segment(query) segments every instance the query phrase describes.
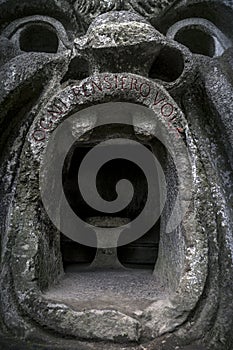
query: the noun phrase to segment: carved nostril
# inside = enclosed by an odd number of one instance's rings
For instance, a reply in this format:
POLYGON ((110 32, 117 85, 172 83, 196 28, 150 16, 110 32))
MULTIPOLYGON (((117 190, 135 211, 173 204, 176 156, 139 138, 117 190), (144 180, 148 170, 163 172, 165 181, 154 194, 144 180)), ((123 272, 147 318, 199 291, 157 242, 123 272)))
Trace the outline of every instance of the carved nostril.
POLYGON ((153 79, 156 79, 161 80, 167 82, 172 82, 176 80, 180 77, 183 72, 184 68, 184 61, 182 53, 177 49, 170 47, 167 46, 162 49, 160 53, 153 63, 153 64, 149 73, 149 77, 153 79))
POLYGON ((196 54, 201 54, 207 56, 213 57, 215 53, 215 43, 214 39, 211 35, 204 31, 198 28, 185 28, 177 32, 174 39, 180 43, 184 45, 190 49, 190 51, 196 54))
POLYGON ((76 57, 72 59, 69 65, 68 70, 65 76, 63 77, 62 82, 63 83, 64 83, 70 80, 81 80, 87 78, 89 75, 89 66, 88 62, 84 59, 79 57, 76 57))

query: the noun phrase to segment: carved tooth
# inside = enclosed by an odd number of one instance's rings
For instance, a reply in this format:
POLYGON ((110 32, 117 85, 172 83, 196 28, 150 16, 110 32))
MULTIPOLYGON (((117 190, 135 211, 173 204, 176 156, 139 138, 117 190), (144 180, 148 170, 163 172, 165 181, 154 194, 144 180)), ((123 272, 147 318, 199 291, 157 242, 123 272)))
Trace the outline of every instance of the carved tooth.
POLYGON ((88 113, 83 117, 72 120, 72 134, 77 140, 81 142, 88 141, 90 140, 93 130, 94 129, 97 122, 97 115, 92 111, 93 112, 88 111, 88 113))
POLYGON ((157 124, 155 120, 152 121, 148 116, 144 115, 141 113, 135 113, 133 117, 133 126, 136 137, 140 138, 138 139, 149 140, 154 137, 155 132, 156 128, 156 124, 157 124))

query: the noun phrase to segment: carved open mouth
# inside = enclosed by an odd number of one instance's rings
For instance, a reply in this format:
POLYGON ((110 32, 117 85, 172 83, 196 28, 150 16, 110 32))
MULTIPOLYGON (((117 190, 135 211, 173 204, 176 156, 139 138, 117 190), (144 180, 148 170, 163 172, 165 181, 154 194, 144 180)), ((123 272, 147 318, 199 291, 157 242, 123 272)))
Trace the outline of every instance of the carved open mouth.
MULTIPOLYGON (((160 218, 150 230, 141 237, 128 244, 112 249, 98 249, 79 244, 61 234, 61 251, 64 269, 66 273, 62 282, 45 293, 46 298, 67 304, 76 310, 105 309, 113 309, 123 312, 127 311, 130 315, 150 305, 151 301, 157 297, 164 298, 164 287, 157 277, 153 276, 153 272, 158 256, 160 229, 160 218)), ((97 182, 97 188, 101 197, 109 201, 115 200, 116 195, 115 186, 120 179, 128 179, 134 187, 134 195, 130 204, 121 211, 111 215, 93 209, 86 203, 81 194, 77 182, 77 171, 87 153, 91 151, 95 144, 107 138, 113 139, 120 135, 127 139, 138 140, 132 127, 121 125, 108 125, 105 129, 101 128, 91 135, 88 141, 76 144, 67 156, 63 171, 63 184, 65 194, 74 212, 85 221, 90 222, 95 226, 108 228, 121 226, 134 220, 142 212, 147 200, 147 181, 141 169, 133 163, 123 159, 115 159, 105 164, 98 173, 97 182)), ((164 153, 163 145, 155 139, 145 146, 161 158, 164 153)), ((136 145, 129 145, 133 153, 139 152, 136 145)), ((159 197, 155 205, 159 205, 159 197)), ((118 148, 123 147, 119 144, 118 148)))
MULTIPOLYGON (((143 234, 141 238, 132 240, 129 244, 107 249, 89 247, 71 240, 65 236, 53 225, 43 206, 38 185, 39 165, 38 154, 34 151, 41 148, 42 140, 37 144, 28 137, 22 153, 17 195, 18 200, 13 212, 16 227, 19 227, 19 215, 27 219, 22 221, 20 234, 16 238, 13 250, 12 272, 14 276, 15 291, 21 305, 28 314, 40 324, 62 334, 88 339, 123 341, 137 341, 141 336, 151 338, 172 330, 187 318, 188 310, 193 308, 205 282, 205 258, 200 262, 198 255, 205 255, 205 239, 201 238, 198 254, 195 247, 197 233, 195 220, 186 221, 184 226, 180 225, 170 233, 166 232, 166 224, 175 204, 178 187, 178 179, 173 159, 162 143, 146 129, 141 128, 140 123, 134 127, 120 123, 98 128, 91 132, 87 130, 94 124, 87 118, 85 126, 87 133, 83 141, 75 144, 66 155, 63 170, 62 184, 65 195, 73 212, 86 222, 95 226, 100 230, 121 226, 135 219, 144 208, 147 197, 147 182, 142 170, 130 162, 123 159, 115 159, 105 164, 97 175, 97 188, 101 196, 111 202, 115 196, 114 186, 120 179, 125 178, 132 182, 135 192, 132 201, 126 208, 112 215, 94 210, 87 205, 82 197, 77 185, 77 170, 85 157, 99 141, 115 139, 119 136, 132 141, 136 140, 158 159, 166 176, 167 186, 167 200, 166 205, 159 218, 152 227, 143 234), (192 298, 184 299, 185 307, 177 305, 182 305, 179 294, 187 283, 197 286, 192 298), (196 271, 193 266, 198 263, 202 270, 202 282, 196 279, 196 271), (30 186, 25 187, 25 174, 29 174, 30 186), (27 155, 33 151, 33 159, 27 155), (149 321, 152 314, 153 322, 149 321)), ((125 114, 126 119, 139 115, 143 117, 149 112, 147 107, 125 102, 100 104, 84 110, 85 116, 108 114, 114 110, 115 117, 125 114)), ((63 207, 54 194, 59 220, 63 226, 63 207)), ((77 119, 76 131, 82 128, 82 119, 77 119)), ((49 182, 48 191, 54 192, 54 184, 49 182)), ((160 198, 156 199, 154 206, 160 206, 160 198)), ((134 154, 138 153, 136 146, 129 145, 128 148, 135 147, 134 154)), ((154 119, 154 114, 151 110, 149 117, 154 119)), ((33 135, 33 126, 29 134, 33 135)))
MULTIPOLYGON (((57 285, 46 291, 45 296, 50 302, 63 303, 77 311, 97 309, 104 310, 113 309, 120 312, 132 315, 148 307, 155 298, 165 298, 163 282, 153 275, 158 255, 160 231, 160 219, 141 237, 125 245, 110 249, 98 249, 82 245, 69 239, 61 234, 61 253, 65 275, 63 280, 57 285)), ((97 188, 100 196, 110 202, 114 200, 116 196, 115 186, 120 179, 128 179, 134 187, 134 195, 132 201, 121 211, 111 215, 91 208, 85 201, 80 192, 77 181, 77 175, 80 165, 87 154, 93 149, 95 145, 106 140, 112 140, 122 137, 126 140, 133 140, 138 142, 162 160, 166 153, 162 144, 155 138, 145 143, 141 142, 135 132, 133 126, 118 124, 108 125, 94 129, 89 135, 85 136, 85 141, 76 143, 67 155, 63 169, 63 187, 65 195, 73 211, 83 220, 91 223, 95 226, 108 228, 121 226, 137 218, 145 206, 147 199, 147 180, 142 170, 132 162, 122 159, 115 159, 107 163, 100 169, 96 181, 97 188)), ((91 109, 99 115, 109 113, 124 113, 126 119, 137 110, 136 105, 126 104, 122 107, 120 103, 116 111, 116 104, 105 105, 91 109)), ((128 144, 127 148, 132 148, 131 152, 136 155, 139 150, 137 146, 128 144)), ((155 206, 160 204, 160 199, 156 198, 155 206)), ((142 132, 141 137, 147 139, 147 135, 142 132)), ((118 151, 125 146, 117 145, 118 151)), ((63 209, 61 205, 61 219, 63 209)), ((102 146, 103 152, 106 146, 102 146)))

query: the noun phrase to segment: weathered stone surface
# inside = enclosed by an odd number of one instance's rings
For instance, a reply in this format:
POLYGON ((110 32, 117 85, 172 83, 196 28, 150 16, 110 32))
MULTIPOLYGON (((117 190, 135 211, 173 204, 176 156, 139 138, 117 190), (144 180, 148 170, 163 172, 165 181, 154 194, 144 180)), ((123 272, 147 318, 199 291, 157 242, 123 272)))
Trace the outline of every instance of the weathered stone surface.
POLYGON ((78 319, 78 327, 77 332, 73 327, 75 320, 69 319, 67 314, 67 321, 60 324, 60 327, 64 329, 65 332, 70 331, 71 327, 73 335, 81 338, 90 339, 108 340, 117 341, 138 341, 140 337, 140 325, 138 321, 130 317, 115 311, 107 310, 100 311, 98 310, 92 310, 80 313, 77 313, 75 319, 78 319))
POLYGON ((148 2, 142 2, 138 0, 111 0, 107 1, 95 0, 93 1, 89 0, 85 1, 81 1, 77 0, 75 3, 75 8, 78 13, 85 18, 86 24, 90 23, 93 19, 102 14, 108 12, 112 11, 127 10, 132 11, 141 15, 149 19, 159 15, 164 9, 168 8, 170 4, 174 3, 174 0, 163 0, 159 2, 153 0, 148 2))
MULTIPOLYGON (((232 83, 233 53, 231 48, 233 37, 233 7, 230 1, 144 1, 130 0, 26 1, 0 0, 0 135, 0 191, 1 263, 0 329, 3 349, 31 349, 99 349, 166 350, 183 349, 189 344, 216 350, 232 350, 233 283, 232 197, 233 189, 232 164, 233 160, 232 145, 232 83), (86 132, 82 141, 88 143, 122 135, 149 144, 163 165, 168 187, 167 202, 161 217, 160 241, 158 259, 153 273, 159 284, 149 283, 141 288, 137 302, 142 304, 132 309, 119 305, 121 300, 102 302, 86 310, 69 300, 60 303, 45 297, 51 287, 55 288, 64 274, 60 244, 60 233, 49 219, 41 202, 39 183, 39 169, 45 147, 57 128, 72 114, 86 109, 87 117, 70 126, 74 138, 86 132), (115 102, 125 102, 124 108, 118 110, 115 117, 118 122, 127 119, 133 126, 130 133, 124 129, 108 129, 107 133, 92 134, 92 129, 101 117, 99 105, 113 113, 115 102), (46 29, 52 47, 48 48, 40 37, 41 51, 33 52, 33 33, 41 28, 46 29), (178 215, 183 205, 189 208, 181 224, 171 232, 167 232, 167 223, 175 210, 178 215), (167 152, 153 140, 159 129, 172 152, 167 152), (22 33, 29 28, 26 38, 27 52, 22 50, 22 33), (185 145, 191 164, 191 172, 180 145, 185 145), (180 169, 175 169, 174 158, 179 160, 180 169), (8 344, 10 334, 17 339, 8 344), (178 189, 181 193, 180 201, 176 202, 178 189), (52 46, 54 35, 59 45, 52 46), (180 188, 177 177, 178 171, 182 182, 180 188), (95 112, 88 110, 89 106, 95 106, 95 112), (148 288, 143 301, 143 288, 148 288), (151 112, 147 118, 144 108, 151 112), (25 340, 35 345, 26 345, 25 340), (190 191, 193 195, 189 202, 190 191)), ((62 211, 61 200, 55 196, 56 183, 51 182, 49 189, 56 199, 58 220, 62 211)), ((130 280, 129 293, 134 285, 135 277, 130 280)))

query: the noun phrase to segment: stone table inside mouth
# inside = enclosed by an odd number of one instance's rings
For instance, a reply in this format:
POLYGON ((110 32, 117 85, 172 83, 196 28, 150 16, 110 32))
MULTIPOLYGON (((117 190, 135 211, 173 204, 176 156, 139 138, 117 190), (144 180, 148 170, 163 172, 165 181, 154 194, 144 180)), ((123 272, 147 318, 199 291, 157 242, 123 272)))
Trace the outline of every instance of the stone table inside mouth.
POLYGON ((97 237, 97 250, 96 255, 94 260, 88 269, 100 269, 104 268, 117 269, 124 269, 123 265, 120 262, 117 255, 117 250, 118 242, 120 235, 127 225, 128 228, 130 224, 130 219, 126 218, 114 217, 91 217, 86 219, 87 224, 92 225, 96 233, 97 237), (106 228, 110 230, 106 232, 106 228))

